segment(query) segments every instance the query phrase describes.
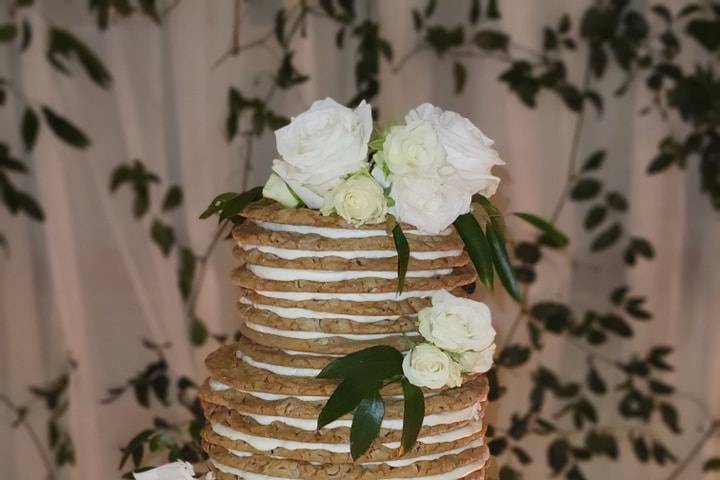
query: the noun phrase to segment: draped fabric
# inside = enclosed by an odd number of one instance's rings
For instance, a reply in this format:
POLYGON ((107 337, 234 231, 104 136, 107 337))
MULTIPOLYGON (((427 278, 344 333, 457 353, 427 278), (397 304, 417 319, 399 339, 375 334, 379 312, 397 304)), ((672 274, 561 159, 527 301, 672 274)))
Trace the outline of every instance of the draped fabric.
MULTIPOLYGON (((173 370, 201 381, 205 375, 202 359, 214 345, 196 349, 189 344, 182 302, 176 287, 176 265, 151 242, 149 219, 134 220, 129 188, 109 194, 109 175, 117 165, 138 158, 163 179, 163 185, 180 184, 186 193, 182 209, 163 217, 175 227, 179 239, 201 253, 212 239, 215 223, 196 219, 214 194, 264 182, 275 152, 272 134, 255 142, 248 179, 241 159, 246 146, 240 139, 228 144, 224 134, 228 86, 256 95, 265 94, 268 69, 275 68, 275 58, 264 49, 251 50, 212 67, 227 48, 231 34, 233 2, 180 2, 160 27, 139 16, 117 21, 105 32, 99 32, 84 2, 46 1, 29 14, 37 36, 29 54, 1 56, 2 68, 31 102, 50 105, 84 128, 93 144, 83 151, 59 143, 45 127, 29 160, 32 172, 22 186, 36 193, 48 216, 42 225, 0 210, 0 224, 11 248, 9 258, 0 258, 0 391, 20 404, 31 398, 27 386, 46 383, 66 369, 70 357, 77 365, 71 376, 67 425, 75 441, 77 465, 61 469, 60 479, 116 479, 121 446, 158 416, 181 420, 184 413, 153 403, 150 409, 139 408, 130 394, 109 405, 100 404, 108 388, 123 383, 154 358, 140 339, 173 343, 167 355, 173 370), (92 84, 80 70, 67 77, 52 69, 44 57, 43 34, 48 24, 63 26, 91 45, 113 73, 113 87, 106 91, 92 84)), ((699 192, 696 168, 649 177, 644 173, 662 135, 681 129, 680 123, 637 113, 652 101, 645 87, 635 87, 619 101, 611 95, 622 79, 619 73, 594 86, 608 98, 603 114, 588 113, 580 136, 579 159, 599 148, 608 149, 608 159, 600 174, 609 190, 625 191, 631 206, 623 221, 628 232, 652 239, 658 258, 629 269, 623 265, 617 247, 603 254, 589 254, 589 238, 581 229, 586 206, 567 203, 558 223, 573 238, 568 252, 549 253, 530 292, 532 300, 562 300, 582 308, 607 309, 610 288, 627 283, 634 294, 648 297, 648 308, 657 314, 652 324, 637 325, 634 342, 616 342, 602 351, 617 359, 659 343, 675 346, 677 370, 670 377, 686 395, 678 400, 683 413, 684 441, 670 440, 663 430, 653 431, 683 456, 705 425, 695 398, 704 402, 715 416, 720 415, 720 389, 717 380, 720 297, 720 274, 716 271, 720 252, 720 215, 699 192)), ((496 202, 504 209, 550 216, 564 184, 576 118, 554 95, 542 94, 537 109, 528 109, 496 79, 505 65, 493 59, 468 59, 468 86, 462 95, 453 95, 452 62, 427 53, 412 57, 398 73, 381 63, 381 92, 374 101, 384 122, 401 118, 407 110, 425 100, 468 116, 490 136, 507 164, 496 202)), ((306 37, 297 42, 295 62, 311 81, 274 97, 272 108, 289 116, 305 109, 313 100, 329 96, 344 102, 355 94, 353 44, 340 51, 334 47, 335 28, 322 18, 310 17, 306 37)), ((233 264, 229 244, 223 242, 210 259, 197 310, 212 333, 232 332, 237 321, 233 315, 234 294, 228 275, 233 264)), ((578 14, 586 2, 525 0, 504 3, 502 27, 521 45, 539 46, 543 25, 553 22, 565 11, 578 14)), ((43 467, 24 429, 10 429, 12 415, 0 408, 0 477, 7 479, 43 479, 43 467)), ((416 45, 410 9, 420 2, 360 2, 366 14, 376 17, 399 58, 416 45)), ((583 371, 584 354, 568 343, 547 338, 546 352, 532 359, 570 376, 583 371)), ((241 42, 252 41, 272 28, 276 1, 248 3, 242 17, 241 42)), ((597 462, 590 478, 656 478, 653 468, 640 470, 629 452, 617 463, 597 462)), ((496 326, 502 334, 514 318, 518 308, 504 295, 481 294, 493 307, 496 326)), ((498 406, 497 418, 526 402, 525 374, 507 379, 518 388, 498 406)), ((23 109, 12 97, 1 121, 5 138, 13 138, 23 109)), ((450 1, 440 3, 437 19, 452 24, 466 14, 450 1)), ((601 404, 610 429, 625 433, 613 399, 601 404)), ((32 407, 32 425, 45 436, 42 405, 32 407)), ((512 237, 528 237, 534 233, 526 226, 509 219, 512 237)), ((579 82, 583 59, 568 58, 569 76, 579 82)), ((538 479, 547 474, 543 454, 535 460, 538 479)), ((700 465, 696 459, 683 478, 698 478, 700 465)), ((153 187, 155 212, 163 189, 153 187)), ((717 441, 708 445, 708 452, 720 448, 717 441)), ((20 151, 19 138, 12 150, 20 151)))

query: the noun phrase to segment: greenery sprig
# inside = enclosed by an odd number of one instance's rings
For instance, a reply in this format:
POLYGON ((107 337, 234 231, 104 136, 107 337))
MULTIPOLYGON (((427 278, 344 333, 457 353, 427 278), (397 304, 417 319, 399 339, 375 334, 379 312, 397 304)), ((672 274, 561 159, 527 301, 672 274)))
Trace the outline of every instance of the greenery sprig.
POLYGON ((318 418, 317 426, 318 430, 345 415, 352 413, 350 440, 351 457, 356 460, 366 452, 379 434, 384 416, 384 403, 381 393, 381 389, 393 383, 401 383, 404 401, 403 424, 401 446, 403 451, 408 451, 414 446, 424 418, 424 398, 422 390, 408 381, 402 373, 403 354, 395 348, 387 346, 374 346, 345 356, 330 363, 318 374, 318 378, 341 380, 339 384, 324 406, 318 418))

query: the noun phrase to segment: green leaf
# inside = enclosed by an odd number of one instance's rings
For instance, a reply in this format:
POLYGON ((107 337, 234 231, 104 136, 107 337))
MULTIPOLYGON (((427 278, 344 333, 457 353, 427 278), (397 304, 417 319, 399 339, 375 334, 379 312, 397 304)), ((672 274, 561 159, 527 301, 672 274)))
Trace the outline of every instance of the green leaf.
POLYGON ((158 219, 155 219, 151 226, 151 236, 156 245, 159 247, 163 255, 167 256, 170 252, 175 242, 175 233, 173 228, 167 225, 158 219))
POLYGON ((181 205, 183 198, 183 193, 181 188, 176 185, 172 185, 167 191, 163 201, 162 207, 163 211, 168 211, 176 208, 181 205))
POLYGON ((514 344, 506 347, 501 351, 497 361, 501 365, 511 368, 519 366, 527 362, 530 357, 530 349, 524 345, 514 344))
POLYGON ((654 174, 662 171, 666 169, 672 165, 675 161, 676 157, 669 153, 660 153, 654 158, 647 168, 647 174, 654 174))
MULTIPOLYGON (((396 223, 395 224, 392 229, 393 240, 397 254, 397 293, 400 294, 403 290, 409 262, 409 255, 410 251, 408 242, 401 228, 400 224, 396 223)), ((387 219, 390 222, 395 220, 390 217, 387 219)))
POLYGON ((196 346, 200 346, 204 344, 207 340, 208 336, 208 332, 207 328, 202 320, 196 318, 191 321, 189 332, 189 337, 192 344, 196 346))
POLYGON ((418 387, 410 383, 406 378, 402 378, 401 383, 403 389, 404 399, 402 442, 403 451, 407 452, 414 446, 423 423, 425 412, 424 396, 422 390, 418 387))
POLYGON ((607 208, 603 205, 594 205, 586 214, 584 222, 584 226, 587 230, 591 230, 600 225, 607 216, 607 208))
POLYGON ((628 206, 628 202, 624 195, 623 195, 618 192, 609 192, 606 197, 606 200, 609 206, 615 210, 623 212, 627 210, 628 206))
POLYGON ((508 253, 505 245, 505 241, 497 223, 491 221, 486 228, 487 239, 492 249, 492 256, 494 265, 502 284, 510 295, 517 301, 521 301, 522 297, 519 288, 513 267, 510 261, 508 253))
POLYGON ((375 391, 370 393, 361 400, 354 412, 350 435, 350 445, 352 460, 356 460, 367 451, 372 443, 378 436, 384 416, 384 402, 378 391, 375 391))
POLYGON ((599 193, 602 188, 601 182, 592 178, 582 178, 574 185, 570 192, 570 196, 573 200, 580 201, 588 200, 595 197, 599 193))
POLYGON ((383 345, 363 349, 334 360, 321 370, 317 377, 327 379, 331 378, 342 379, 346 379, 357 376, 371 376, 382 380, 383 379, 402 374, 402 367, 403 355, 395 348, 383 345))
POLYGON ((633 333, 632 327, 620 316, 613 314, 603 315, 599 320, 600 324, 605 330, 610 331, 622 337, 632 337, 633 333))
POLYGON ((67 66, 62 62, 75 57, 92 81, 102 88, 107 88, 111 85, 112 81, 111 75, 99 57, 80 40, 69 32, 65 30, 55 27, 51 27, 49 33, 49 37, 47 53, 47 58, 54 67, 63 73, 68 74, 69 72, 67 66))
POLYGON ((680 434, 682 431, 679 425, 679 418, 677 410, 673 405, 665 402, 660 404, 660 411, 662 419, 665 424, 670 430, 676 434, 680 434))
POLYGON ((568 245, 569 241, 567 236, 553 225, 545 220, 533 214, 519 212, 514 214, 535 227, 543 233, 543 243, 556 248, 563 248, 568 245))
POLYGON ((604 395, 607 391, 607 387, 605 382, 602 378, 597 370, 593 367, 591 367, 588 372, 587 379, 587 383, 590 390, 594 393, 600 395, 604 395))
POLYGON ((720 470, 720 457, 714 457, 705 461, 704 465, 703 466, 703 472, 715 471, 720 470))
POLYGON ((239 193, 230 192, 221 194, 214 198, 205 211, 200 215, 200 219, 205 219, 217 213, 221 219, 228 219, 238 214, 249 204, 262 198, 262 191, 263 187, 256 187, 243 193, 239 193))
POLYGON ((464 244, 477 272, 478 276, 482 283, 491 288, 492 288, 494 275, 493 266, 493 257, 491 248, 486 236, 476 219, 471 212, 460 216, 455 220, 454 225, 464 244))
POLYGON ((193 251, 186 247, 182 247, 180 251, 178 273, 178 287, 183 300, 187 300, 190 294, 195 274, 196 262, 197 260, 193 251))
POLYGON ((122 449, 123 454, 118 468, 121 469, 131 454, 137 450, 140 450, 142 453, 143 445, 149 438, 154 432, 150 428, 142 431, 134 437, 131 440, 126 447, 122 449))
POLYGON ((509 38, 507 34, 497 30, 480 30, 475 36, 473 40, 477 47, 484 50, 495 51, 507 51, 509 44, 509 38))
POLYGON ((382 385, 382 381, 353 377, 353 379, 344 379, 335 390, 323 407, 318 417, 317 424, 317 429, 320 429, 341 417, 353 411, 363 399, 372 392, 377 392, 382 385))
POLYGON ((37 115, 32 108, 29 107, 25 109, 21 123, 21 132, 24 146, 27 151, 32 151, 33 148, 36 142, 39 129, 39 121, 37 115))
POLYGON ((18 30, 16 24, 12 22, 8 22, 0 25, 0 43, 10 42, 15 39, 18 30))
POLYGON ((622 233, 622 227, 619 223, 615 223, 609 227, 597 236, 594 240, 591 245, 591 250, 595 252, 603 250, 613 245, 620 237, 622 233))
POLYGON ((603 150, 597 150, 590 155, 587 159, 582 167, 582 172, 587 172, 595 170, 601 167, 606 157, 606 152, 603 150))
POLYGON ((50 107, 43 105, 42 110, 46 122, 55 135, 69 145, 81 149, 85 149, 90 145, 90 141, 84 132, 64 117, 51 109, 50 107))
POLYGON ((467 70, 464 64, 460 62, 454 62, 453 67, 454 91, 455 94, 459 94, 463 92, 467 79, 467 70))
POLYGON ((570 448, 566 440, 560 438, 553 441, 548 447, 547 454, 548 463, 552 469, 553 473, 556 474, 562 471, 568 463, 569 459, 570 448))
POLYGON ((511 467, 507 465, 503 465, 499 471, 499 480, 519 480, 520 477, 517 471, 511 467))

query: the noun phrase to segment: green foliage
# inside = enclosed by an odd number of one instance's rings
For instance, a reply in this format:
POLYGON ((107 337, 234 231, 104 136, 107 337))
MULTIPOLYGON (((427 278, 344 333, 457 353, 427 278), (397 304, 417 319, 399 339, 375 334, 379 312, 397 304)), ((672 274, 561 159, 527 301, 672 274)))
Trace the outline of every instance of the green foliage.
POLYGON ((399 223, 390 215, 388 215, 387 222, 387 228, 392 234, 397 256, 397 293, 401 294, 404 288, 404 284, 409 262, 409 257, 410 251, 408 242, 399 223))
POLYGON ((458 217, 454 223, 456 229, 461 238, 477 272, 479 280, 488 287, 493 287, 494 278, 493 257, 491 247, 484 232, 476 219, 471 212, 458 217))
POLYGON ((318 374, 318 378, 335 379, 342 380, 323 407, 318 417, 317 428, 320 429, 348 413, 353 412, 350 443, 351 449, 351 456, 355 460, 364 454, 378 435, 384 414, 384 403, 380 394, 380 389, 390 383, 400 382, 403 390, 404 408, 402 439, 401 445, 404 450, 409 450, 415 444, 424 416, 424 399, 422 391, 404 378, 402 368, 403 354, 390 346, 376 346, 352 353, 331 362, 318 374))
POLYGON ((74 57, 78 62, 90 79, 99 86, 103 88, 108 88, 112 81, 111 75, 100 59, 85 44, 72 34, 65 30, 53 26, 49 31, 49 37, 46 55, 51 65, 64 74, 71 74, 66 62, 74 57))

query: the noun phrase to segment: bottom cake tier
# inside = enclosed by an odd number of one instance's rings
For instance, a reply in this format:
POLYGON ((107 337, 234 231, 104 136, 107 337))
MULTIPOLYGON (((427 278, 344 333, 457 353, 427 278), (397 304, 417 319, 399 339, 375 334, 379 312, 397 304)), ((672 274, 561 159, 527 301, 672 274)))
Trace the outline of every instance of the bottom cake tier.
POLYGON ((484 439, 485 427, 483 420, 488 386, 483 375, 469 379, 459 388, 425 391, 425 417, 416 445, 405 453, 400 448, 403 417, 403 401, 399 386, 393 383, 384 389, 385 415, 379 436, 368 451, 354 462, 350 455, 350 416, 342 417, 319 430, 315 429, 318 415, 337 384, 333 381, 315 378, 316 368, 335 358, 321 355, 300 355, 258 345, 244 337, 236 344, 222 347, 210 355, 206 362, 211 376, 199 391, 208 423, 202 432, 203 446, 209 456, 210 478, 256 480, 327 479, 368 480, 401 479, 449 480, 484 478, 489 453, 484 439), (258 366, 292 370, 293 375, 279 375, 258 366))

